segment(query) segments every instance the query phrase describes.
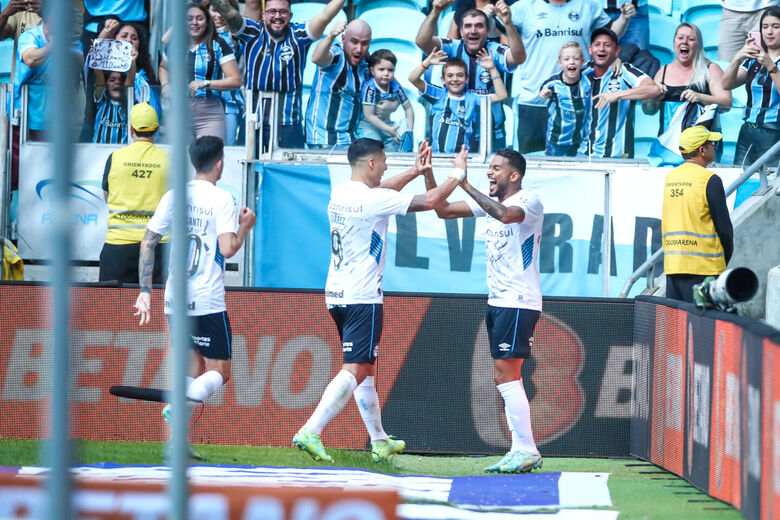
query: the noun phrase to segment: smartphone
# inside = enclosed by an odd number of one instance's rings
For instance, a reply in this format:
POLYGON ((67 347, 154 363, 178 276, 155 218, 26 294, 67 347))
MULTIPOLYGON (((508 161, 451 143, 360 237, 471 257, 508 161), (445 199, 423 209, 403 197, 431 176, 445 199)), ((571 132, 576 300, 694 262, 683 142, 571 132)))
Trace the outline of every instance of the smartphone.
POLYGON ((749 38, 751 41, 750 45, 757 47, 760 47, 761 39, 761 35, 759 31, 752 31, 748 33, 749 38))

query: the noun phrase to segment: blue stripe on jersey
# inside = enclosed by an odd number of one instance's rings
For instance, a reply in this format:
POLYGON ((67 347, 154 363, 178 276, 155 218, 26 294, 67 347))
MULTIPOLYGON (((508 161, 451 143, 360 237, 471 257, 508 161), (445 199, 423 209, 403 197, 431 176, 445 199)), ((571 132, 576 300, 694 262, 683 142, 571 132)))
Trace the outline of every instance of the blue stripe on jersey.
POLYGON ((369 254, 375 259, 377 265, 380 261, 381 255, 383 247, 383 241, 379 234, 375 231, 372 232, 369 254))
POLYGON ((547 141, 557 146, 578 146, 588 141, 588 133, 590 129, 591 109, 592 104, 590 82, 583 74, 578 83, 573 85, 566 84, 563 80, 563 72, 551 76, 545 81, 540 89, 549 88, 553 93, 548 103, 548 110, 547 141))
POLYGON ((225 260, 224 256, 221 252, 219 247, 219 243, 217 241, 217 245, 214 259, 215 259, 216 264, 220 266, 220 268, 224 269, 224 264, 225 260))
POLYGON ((454 153, 460 150, 462 145, 468 147, 477 119, 477 113, 479 105, 479 96, 471 92, 465 92, 461 98, 452 97, 445 88, 440 87, 426 83, 426 87, 422 97, 432 105, 430 113, 432 120, 432 146, 434 152, 454 153))
MULTIPOLYGON (((225 106, 226 113, 240 114, 244 111, 245 101, 240 88, 232 90, 226 90, 220 91, 222 100, 225 106)), ((245 43, 241 40, 237 38, 233 38, 229 32, 227 31, 218 34, 232 49, 237 61, 243 58, 244 53, 245 43)))
POLYGON ((227 324, 227 312, 223 310, 222 315, 223 319, 223 323, 225 330, 226 335, 227 345, 228 356, 232 356, 231 347, 232 347, 231 342, 231 337, 227 324))
MULTIPOLYGON (((633 157, 634 113, 635 101, 625 100, 621 100, 609 104, 605 109, 599 111, 593 106, 589 133, 590 137, 590 153, 597 157, 633 157)), ((591 82, 592 95, 627 90, 637 87, 647 76, 642 72, 626 62, 621 68, 621 73, 615 77, 611 68, 600 78, 595 78, 595 70, 589 66, 582 74, 591 82)))
MULTIPOLYGON (((480 65, 477 58, 468 54, 465 44, 462 40, 444 38, 440 38, 442 45, 442 50, 450 57, 457 57, 463 60, 467 66, 467 82, 466 91, 482 95, 491 94, 495 92, 492 79, 489 72, 480 65)), ((508 65, 506 61, 506 53, 510 50, 508 46, 492 41, 486 42, 486 48, 493 58, 497 71, 505 76, 515 71, 517 67, 508 65)), ((495 138, 504 138, 504 125, 505 115, 501 104, 497 103, 492 106, 495 138)), ((475 138, 479 139, 479 124, 477 123, 474 128, 475 138)))
POLYGON ((245 62, 245 86, 249 89, 285 93, 280 98, 280 125, 288 125, 299 124, 301 120, 302 89, 303 85, 302 77, 308 49, 313 41, 309 36, 305 23, 291 23, 288 32, 282 40, 277 41, 268 33, 264 22, 258 23, 245 18, 245 28, 237 36, 247 44, 244 50, 245 62))
MULTIPOLYGON (((234 57, 232 49, 222 38, 218 37, 213 40, 210 49, 208 42, 203 42, 195 48, 189 50, 187 60, 189 77, 189 81, 221 80, 224 76, 220 62, 225 57, 229 56, 234 57)), ((195 97, 221 97, 220 91, 202 88, 196 91, 195 97)))
POLYGON ((104 90, 103 96, 96 103, 96 112, 94 124, 93 143, 111 144, 123 144, 127 142, 127 136, 128 126, 125 103, 110 100, 104 90))
POLYGON ((367 80, 368 69, 365 62, 361 62, 357 67, 353 67, 344 54, 340 43, 334 43, 329 51, 333 54, 332 62, 324 67, 317 67, 306 112, 306 144, 318 146, 328 146, 349 144, 362 112, 362 105, 360 101, 362 81, 367 80))
MULTIPOLYGON (((746 58, 739 67, 747 70, 745 86, 747 93, 747 98, 744 118, 746 122, 760 125, 764 123, 780 123, 779 113, 780 103, 780 96, 767 69, 755 60, 746 58)), ((780 65, 780 57, 775 63, 780 65)))
POLYGON ((523 270, 527 269, 532 263, 534 246, 534 234, 531 234, 523 243, 521 246, 521 250, 523 261, 523 270))
POLYGON ((364 82, 361 91, 361 102, 364 104, 376 105, 382 102, 397 102, 401 105, 405 105, 409 100, 404 90, 398 82, 394 79, 389 83, 387 92, 383 92, 377 85, 375 79, 372 77, 364 82))

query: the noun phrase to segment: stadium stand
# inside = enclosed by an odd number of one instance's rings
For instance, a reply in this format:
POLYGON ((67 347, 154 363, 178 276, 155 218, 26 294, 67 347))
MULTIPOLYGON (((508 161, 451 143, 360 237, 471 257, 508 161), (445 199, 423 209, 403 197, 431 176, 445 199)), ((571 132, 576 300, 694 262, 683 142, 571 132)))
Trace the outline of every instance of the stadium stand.
POLYGON ((649 10, 652 14, 654 12, 659 14, 670 15, 672 14, 673 0, 649 0, 648 5, 649 10))
POLYGON ((383 9, 397 8, 413 10, 421 13, 423 9, 427 8, 427 0, 357 0, 355 8, 356 17, 361 18, 366 12, 383 9))
POLYGON ((453 8, 448 8, 445 12, 441 14, 438 24, 438 35, 441 37, 447 37, 449 30, 451 24, 455 14, 453 8))
POLYGON ((13 49, 14 43, 12 39, 10 39, 0 42, 0 83, 6 83, 10 81, 10 76, 13 59, 13 49))
MULTIPOLYGON (((297 3, 291 4, 292 20, 293 23, 301 23, 306 22, 318 14, 322 12, 324 6, 321 3, 307 2, 305 3, 297 3)), ((342 21, 346 22, 348 19, 346 14, 342 9, 326 28, 323 34, 327 34, 335 23, 342 21)))
POLYGON ((651 31, 650 32, 650 52, 660 61, 661 65, 671 62, 674 58, 674 54, 672 48, 672 44, 676 28, 679 24, 673 17, 651 12, 649 14, 651 31))

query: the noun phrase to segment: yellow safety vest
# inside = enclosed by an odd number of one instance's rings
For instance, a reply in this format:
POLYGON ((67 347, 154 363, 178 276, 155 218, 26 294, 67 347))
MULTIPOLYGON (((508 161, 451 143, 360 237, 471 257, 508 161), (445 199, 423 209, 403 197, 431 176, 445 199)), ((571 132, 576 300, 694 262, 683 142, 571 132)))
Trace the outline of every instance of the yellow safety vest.
POLYGON ((665 181, 662 217, 662 236, 664 255, 664 269, 667 274, 717 275, 724 271, 726 266, 724 250, 712 220, 706 196, 706 187, 709 180, 714 173, 698 165, 686 162, 670 172, 665 181))
POLYGON ((169 153, 157 147, 151 142, 138 141, 113 153, 108 178, 108 205, 109 211, 106 244, 128 244, 141 242, 147 225, 167 187, 167 178, 169 167, 169 153))

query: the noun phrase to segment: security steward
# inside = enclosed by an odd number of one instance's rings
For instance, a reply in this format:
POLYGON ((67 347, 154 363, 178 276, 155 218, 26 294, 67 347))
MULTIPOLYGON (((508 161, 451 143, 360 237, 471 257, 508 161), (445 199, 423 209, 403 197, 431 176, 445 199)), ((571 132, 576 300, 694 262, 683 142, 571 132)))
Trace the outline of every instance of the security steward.
POLYGON ((720 133, 708 131, 703 125, 686 128, 681 134, 679 148, 685 162, 670 172, 665 180, 662 219, 662 234, 666 280, 666 297, 693 303, 693 286, 701 282, 708 276, 716 276, 724 271, 733 251, 733 229, 726 202, 724 187, 719 176, 705 167, 714 161, 716 144, 722 137, 720 133))
MULTIPOLYGON (((154 137, 159 125, 156 111, 147 103, 135 104, 130 113, 131 134, 133 143, 112 153, 108 158, 105 166, 102 185, 109 210, 106 240, 100 255, 99 281, 117 281, 125 283, 138 283, 138 268, 140 247, 147 225, 167 187, 170 154, 154 145, 154 137)), ((155 265, 152 280, 155 284, 163 283, 164 264, 163 245, 159 243, 155 250, 155 265)))

